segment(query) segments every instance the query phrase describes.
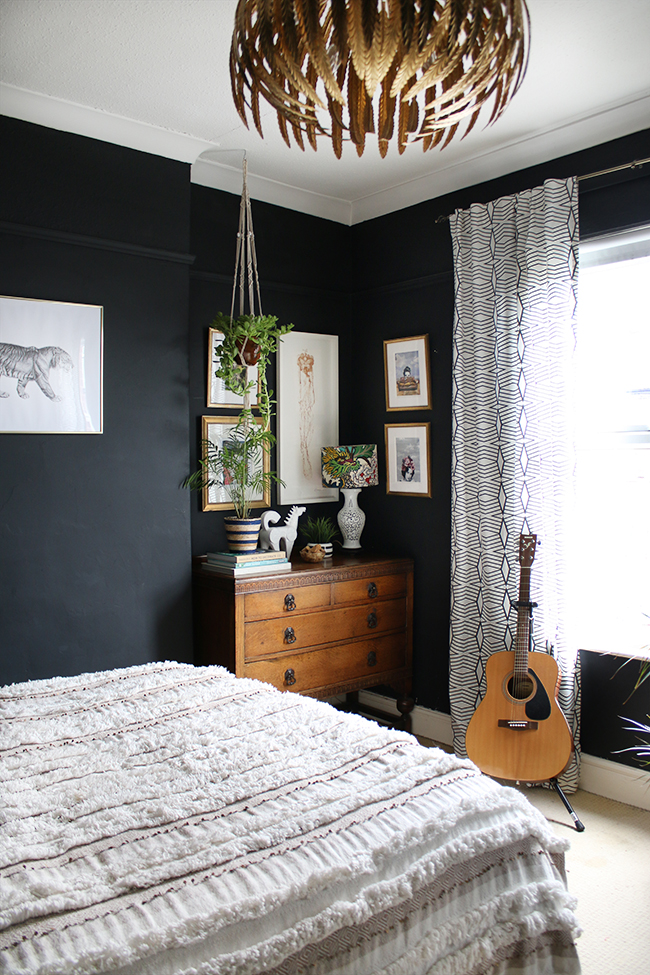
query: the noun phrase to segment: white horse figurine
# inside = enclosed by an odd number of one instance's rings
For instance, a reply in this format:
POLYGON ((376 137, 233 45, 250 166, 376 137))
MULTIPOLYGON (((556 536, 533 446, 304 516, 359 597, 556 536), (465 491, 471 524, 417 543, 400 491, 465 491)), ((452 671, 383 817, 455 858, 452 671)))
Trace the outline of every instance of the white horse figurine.
POLYGON ((284 549, 289 560, 297 534, 297 526, 300 516, 306 511, 305 507, 293 506, 286 517, 283 525, 276 527, 268 527, 277 523, 280 519, 280 514, 271 510, 263 512, 261 520, 262 524, 259 539, 259 549, 278 551, 284 549))

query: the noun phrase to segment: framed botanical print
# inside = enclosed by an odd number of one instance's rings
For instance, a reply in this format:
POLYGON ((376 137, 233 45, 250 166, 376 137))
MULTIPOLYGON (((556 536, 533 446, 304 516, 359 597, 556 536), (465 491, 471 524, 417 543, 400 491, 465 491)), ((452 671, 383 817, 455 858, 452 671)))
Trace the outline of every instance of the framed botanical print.
MULTIPOLYGON (((210 327, 208 341, 207 408, 224 407, 242 408, 244 398, 229 391, 222 380, 215 375, 219 362, 219 347, 223 341, 223 333, 216 328, 210 327)), ((257 405, 257 385, 258 373, 257 366, 247 367, 247 384, 253 383, 250 403, 253 408, 257 405)))
POLYGON ((387 494, 426 497, 431 497, 430 468, 430 423, 416 423, 414 424, 385 424, 385 437, 387 473, 387 494))
POLYGON ((425 409, 431 408, 430 374, 428 346, 428 334, 413 337, 384 341, 386 411, 425 409))

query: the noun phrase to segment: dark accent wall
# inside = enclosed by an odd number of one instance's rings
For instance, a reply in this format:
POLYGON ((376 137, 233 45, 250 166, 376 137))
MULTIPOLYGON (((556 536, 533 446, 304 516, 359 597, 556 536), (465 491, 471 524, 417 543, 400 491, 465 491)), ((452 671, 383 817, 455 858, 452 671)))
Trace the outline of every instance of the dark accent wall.
MULTIPOLYGON (((0 132, 2 141, 0 294, 101 305, 104 310, 104 432, 100 435, 1 434, 0 443, 0 683, 107 669, 160 659, 192 660, 190 600, 190 521, 188 500, 178 488, 189 459, 187 318, 189 274, 189 166, 169 160, 2 117, 0 132)), ((2 379, 2 389, 15 396, 16 380, 2 379)), ((27 388, 31 397, 42 395, 33 383, 27 388)))
MULTIPOLYGON (((180 481, 196 464, 203 415, 219 413, 206 407, 207 331, 216 311, 230 309, 240 197, 189 183, 189 168, 183 164, 9 119, 0 119, 3 142, 0 223, 2 254, 0 290, 3 294, 103 304, 105 317, 104 432, 101 436, 51 435, 0 435, 0 682, 124 666, 161 658, 191 660, 190 555, 225 545, 220 512, 201 512, 200 497, 180 490, 180 481)), ((363 492, 361 503, 367 515, 363 548, 415 557, 415 693, 419 704, 447 712, 450 527, 452 256, 448 222, 436 219, 464 207, 529 188, 548 178, 593 172, 650 155, 649 130, 350 227, 254 201, 253 212, 264 311, 302 330, 340 335, 340 441, 379 443, 382 485, 363 492), (425 333, 430 337, 433 410, 388 414, 384 405, 383 340, 425 333), (412 420, 431 422, 432 499, 386 496, 384 424, 412 420)), ((582 237, 650 222, 650 179, 645 168, 583 182, 579 190, 582 237)), ((613 681, 611 698, 592 689, 601 685, 592 654, 584 654, 583 749, 592 754, 635 763, 613 753, 598 716, 607 705, 612 726, 624 703, 613 681)), ((336 514, 339 504, 315 506, 318 514, 336 514)))

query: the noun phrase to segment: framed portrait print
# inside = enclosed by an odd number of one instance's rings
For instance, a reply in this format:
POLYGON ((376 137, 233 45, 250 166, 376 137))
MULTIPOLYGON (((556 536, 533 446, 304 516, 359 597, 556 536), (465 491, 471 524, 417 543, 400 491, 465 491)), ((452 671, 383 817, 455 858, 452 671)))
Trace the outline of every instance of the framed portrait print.
POLYGON ((431 409, 430 377, 428 343, 428 334, 414 337, 384 341, 386 411, 424 409, 431 409))
POLYGON ((339 488, 323 486, 321 472, 321 449, 325 446, 338 445, 339 427, 338 388, 338 336, 334 335, 291 331, 282 337, 278 347, 278 409, 277 442, 278 474, 285 486, 278 485, 278 503, 283 504, 303 504, 338 500, 339 488))
MULTIPOLYGON (((222 447, 236 426, 237 418, 232 416, 202 416, 202 452, 204 461, 207 454, 206 441, 218 449, 222 447)), ((202 511, 235 509, 228 492, 226 477, 224 482, 203 488, 202 497, 202 511)), ((271 502, 269 481, 259 494, 251 497, 252 507, 269 507, 271 502)), ((256 469, 268 472, 270 468, 270 460, 268 451, 260 449, 259 456, 256 460, 256 469)), ((262 424, 262 418, 256 418, 255 423, 262 424)))
MULTIPOLYGON (((224 407, 242 408, 244 398, 233 393, 226 388, 224 382, 215 375, 219 360, 218 350, 223 341, 223 333, 216 328, 210 327, 208 341, 207 408, 224 407)), ((255 407, 257 403, 257 389, 258 371, 257 366, 247 367, 247 384, 254 383, 251 393, 251 407, 255 407)))
POLYGON ((426 497, 431 497, 430 468, 430 423, 416 423, 414 424, 385 424, 385 432, 387 475, 387 494, 426 497))
POLYGON ((0 433, 66 433, 101 434, 103 429, 102 376, 103 358, 103 306, 3 296, 0 300, 0 433))

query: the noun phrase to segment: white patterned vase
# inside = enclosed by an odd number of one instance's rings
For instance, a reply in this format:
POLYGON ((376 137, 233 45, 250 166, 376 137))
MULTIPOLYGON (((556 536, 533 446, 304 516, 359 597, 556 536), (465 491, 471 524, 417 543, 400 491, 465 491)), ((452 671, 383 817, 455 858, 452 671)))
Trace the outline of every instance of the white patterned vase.
POLYGON ((344 504, 338 513, 337 519, 343 540, 343 549, 361 549, 360 539, 365 523, 366 518, 365 514, 358 506, 358 496, 360 492, 360 488, 343 488, 344 504))

